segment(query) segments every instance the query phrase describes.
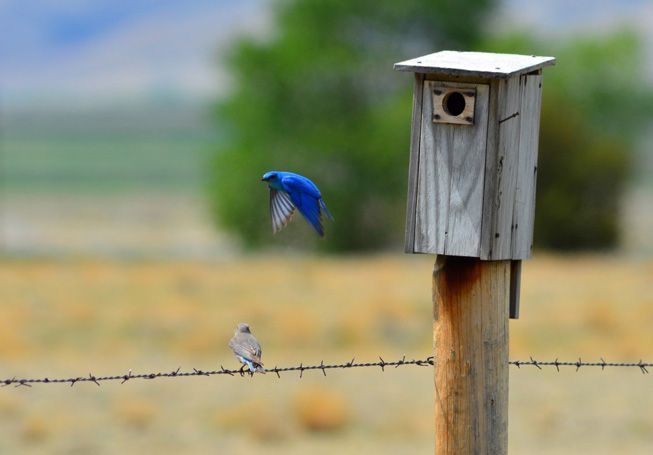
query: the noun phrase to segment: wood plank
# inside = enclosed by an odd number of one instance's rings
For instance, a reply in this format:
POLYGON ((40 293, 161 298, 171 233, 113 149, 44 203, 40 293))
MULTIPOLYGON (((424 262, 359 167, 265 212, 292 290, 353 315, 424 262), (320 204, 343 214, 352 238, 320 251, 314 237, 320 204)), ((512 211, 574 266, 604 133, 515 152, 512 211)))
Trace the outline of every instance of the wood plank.
POLYGON ((431 125, 431 133, 434 138, 434 142, 435 164, 436 168, 434 174, 436 179, 435 183, 436 193, 440 196, 436 198, 438 205, 434 211, 438 214, 432 221, 436 223, 435 230, 437 237, 436 254, 446 254, 446 245, 448 236, 453 235, 448 230, 448 223, 450 216, 450 195, 452 175, 452 157, 454 150, 454 128, 439 128, 431 125))
POLYGON ((515 192, 517 181, 517 168, 519 164, 520 116, 522 86, 519 76, 505 81, 500 81, 498 85, 498 101, 496 123, 488 128, 498 128, 496 143, 496 155, 491 158, 495 161, 486 164, 486 172, 494 173, 493 187, 486 187, 486 198, 483 208, 483 221, 484 239, 490 242, 487 259, 498 260, 511 258, 511 231, 515 192))
POLYGON ((413 253, 415 250, 415 223, 417 199, 420 146, 421 127, 422 121, 422 104, 423 96, 422 94, 424 75, 416 72, 415 76, 413 96, 413 107, 411 129, 410 155, 407 198, 406 222, 405 235, 405 253, 413 253))
POLYGON ((511 247, 513 259, 525 259, 531 256, 534 223, 535 205, 536 176, 539 136, 539 129, 541 102, 541 75, 524 75, 522 79, 523 94, 521 101, 521 120, 519 146, 519 158, 512 225, 512 243, 511 247))
POLYGON ((480 258, 484 260, 490 260, 492 257, 492 226, 494 211, 490 209, 493 207, 497 185, 497 174, 496 169, 498 149, 498 100, 499 86, 502 82, 498 80, 493 80, 490 84, 489 104, 488 115, 488 126, 486 144, 486 153, 484 183, 483 202, 483 210, 481 230, 480 258))
MULTIPOLYGON (((420 148, 418 172, 418 181, 414 251, 421 253, 433 253, 442 252, 444 247, 444 228, 448 214, 447 210, 449 181, 448 168, 442 161, 442 156, 436 153, 437 148, 431 119, 433 114, 433 108, 431 100, 431 82, 425 80, 422 99, 422 112, 420 138, 420 148)), ((439 141, 446 140, 438 137, 439 141)))
POLYGON ((485 143, 487 132, 487 112, 489 89, 487 85, 426 81, 424 85, 418 180, 415 239, 415 252, 445 254, 477 257, 480 251, 485 143), (463 90, 476 89, 476 124, 472 126, 432 123, 433 107, 431 93, 442 88, 457 88, 463 90))
POLYGON ((396 63, 394 69, 400 71, 410 71, 424 73, 435 73, 447 75, 477 76, 491 78, 505 79, 535 71, 543 67, 555 64, 555 58, 551 57, 527 55, 474 52, 442 51, 396 63))
POLYGON ((474 83, 477 84, 488 84, 492 82, 492 79, 481 77, 471 76, 453 75, 449 75, 429 73, 424 73, 424 80, 434 80, 448 82, 474 83))
POLYGON ((451 125, 439 125, 438 129, 445 129, 453 131, 453 143, 445 144, 450 148, 441 150, 443 154, 447 154, 450 178, 449 201, 447 228, 445 236, 444 254, 458 256, 469 256, 478 257, 480 253, 482 210, 485 155, 488 119, 489 85, 476 85, 476 100, 475 125, 471 127, 459 127, 451 125))
POLYGON ((436 438, 435 453, 441 455, 468 454, 507 454, 508 435, 508 307, 510 272, 510 261, 482 261, 476 258, 466 258, 438 255, 433 276, 434 315, 438 315, 433 327, 434 338, 435 428, 436 438))

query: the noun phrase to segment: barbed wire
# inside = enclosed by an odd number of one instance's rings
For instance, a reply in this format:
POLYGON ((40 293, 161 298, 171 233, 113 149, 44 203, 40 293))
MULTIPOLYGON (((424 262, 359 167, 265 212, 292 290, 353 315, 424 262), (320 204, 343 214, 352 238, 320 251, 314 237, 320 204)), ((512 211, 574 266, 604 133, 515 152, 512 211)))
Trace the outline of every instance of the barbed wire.
MULTIPOLYGON (((226 369, 221 365, 219 370, 201 370, 193 368, 192 371, 183 371, 179 368, 169 372, 145 373, 134 374, 130 369, 127 374, 100 376, 93 375, 64 378, 15 378, 0 380, 0 386, 5 387, 10 385, 30 387, 34 384, 57 384, 68 383, 71 387, 78 383, 91 382, 99 386, 101 382, 112 381, 118 381, 122 384, 135 379, 153 380, 159 378, 176 378, 198 376, 216 376, 220 375, 239 376, 252 376, 254 374, 242 369, 226 369)), ((347 363, 326 364, 322 361, 318 364, 307 365, 301 364, 294 366, 268 368, 264 372, 276 374, 281 379, 281 373, 298 372, 301 379, 304 371, 319 370, 326 376, 326 371, 332 369, 344 369, 378 367, 384 372, 386 367, 415 366, 433 366, 435 362, 433 356, 422 359, 406 359, 405 354, 401 359, 394 361, 386 361, 379 355, 379 361, 371 362, 356 362, 354 357, 347 363)), ((559 373, 561 367, 575 367, 576 371, 584 367, 601 367, 601 369, 617 367, 639 368, 642 374, 649 374, 648 367, 653 367, 653 362, 606 362, 602 357, 599 362, 584 362, 580 357, 575 361, 560 361, 556 358, 552 361, 539 361, 530 356, 529 360, 513 360, 508 362, 519 369, 523 366, 531 366, 541 370, 545 367, 555 367, 559 373)))
MULTIPOLYGON (((0 380, 0 386, 4 387, 9 385, 22 386, 30 386, 36 383, 50 384, 55 383, 68 383, 72 386, 79 382, 92 382, 99 386, 102 381, 121 381, 121 384, 133 379, 149 379, 200 376, 213 376, 220 375, 239 376, 254 375, 243 369, 225 369, 221 364, 219 370, 201 370, 194 368, 190 371, 183 372, 179 369, 169 372, 148 373, 134 374, 131 369, 127 374, 103 376, 96 376, 91 373, 87 376, 64 378, 29 378, 19 379, 15 378, 0 380)), ((326 364, 322 361, 318 364, 308 365, 300 364, 296 366, 266 368, 265 373, 274 373, 280 378, 282 373, 298 371, 301 379, 304 371, 319 370, 326 376, 326 370, 373 367, 380 367, 383 372, 386 367, 397 367, 406 365, 433 366, 433 356, 425 359, 408 359, 404 356, 399 361, 385 361, 381 356, 377 362, 356 362, 354 357, 350 362, 334 364, 326 364)))

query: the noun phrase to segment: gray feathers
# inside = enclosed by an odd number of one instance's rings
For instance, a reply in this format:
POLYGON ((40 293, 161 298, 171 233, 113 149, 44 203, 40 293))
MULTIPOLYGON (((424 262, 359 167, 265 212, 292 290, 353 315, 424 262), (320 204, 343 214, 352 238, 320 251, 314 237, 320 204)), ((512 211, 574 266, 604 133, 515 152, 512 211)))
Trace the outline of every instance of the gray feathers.
POLYGON ((283 191, 280 191, 270 187, 270 201, 269 199, 271 219, 273 230, 275 234, 285 227, 291 219, 294 213, 295 208, 288 194, 283 191))
POLYGON ((244 323, 240 323, 234 335, 229 342, 229 346, 234 353, 243 364, 247 365, 252 373, 256 371, 263 373, 265 372, 262 361, 261 362, 262 350, 258 341, 250 331, 249 325, 244 323))

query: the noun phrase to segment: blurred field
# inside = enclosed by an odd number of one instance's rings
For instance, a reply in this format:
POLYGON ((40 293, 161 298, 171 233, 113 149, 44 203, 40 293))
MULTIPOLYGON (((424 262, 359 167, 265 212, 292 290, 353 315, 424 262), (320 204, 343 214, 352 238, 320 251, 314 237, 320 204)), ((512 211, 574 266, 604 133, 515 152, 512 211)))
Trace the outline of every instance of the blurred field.
MULTIPOLYGON (((266 255, 222 262, 173 261, 9 260, 0 263, 0 377, 83 375, 199 368, 237 367, 226 346, 237 321, 248 321, 264 346, 264 360, 268 366, 325 361, 367 360, 429 355, 431 349, 430 256, 391 256, 336 258, 297 257, 281 260, 266 255)), ((276 376, 197 378, 109 384, 0 389, 0 453, 105 453, 145 451, 149 453, 342 453, 432 453, 432 374, 429 368, 408 367, 404 369, 343 371, 307 373, 302 380, 291 374, 279 380, 276 376)), ((522 320, 511 322, 511 358, 576 359, 636 360, 653 358, 653 261, 598 256, 562 257, 541 255, 525 264, 523 273, 522 320)), ((547 454, 586 453, 648 453, 653 442, 653 379, 637 370, 536 371, 511 369, 510 444, 512 453, 547 454)))
POLYGON ((2 112, 0 123, 0 188, 4 193, 45 195, 60 194, 108 195, 129 191, 131 195, 139 191, 151 192, 164 190, 168 193, 195 194, 201 188, 204 171, 212 145, 216 139, 216 131, 207 117, 208 107, 189 102, 168 102, 160 100, 146 103, 86 108, 75 107, 10 109, 2 112))

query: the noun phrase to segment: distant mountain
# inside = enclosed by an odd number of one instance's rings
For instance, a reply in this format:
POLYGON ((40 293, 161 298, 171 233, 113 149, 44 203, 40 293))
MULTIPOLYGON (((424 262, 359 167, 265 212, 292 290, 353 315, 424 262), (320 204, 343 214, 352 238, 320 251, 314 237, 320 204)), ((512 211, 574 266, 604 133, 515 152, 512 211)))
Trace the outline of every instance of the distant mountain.
MULTIPOLYGON (((220 69, 218 56, 238 34, 257 34, 264 37, 270 31, 270 0, 96 0, 89 2, 74 0, 44 0, 37 2, 18 0, 1 0, 0 8, 0 104, 6 106, 57 104, 95 105, 99 102, 122 103, 144 99, 148 100, 197 98, 202 99, 228 89, 228 78, 220 69)), ((503 0, 491 25, 502 29, 527 28, 546 34, 560 35, 575 29, 597 33, 626 23, 645 34, 653 63, 653 0, 503 0)))
POLYGON ((132 97, 148 98, 202 96, 220 91, 226 82, 217 65, 217 55, 237 34, 263 34, 268 26, 267 2, 263 0, 186 0, 182 2, 172 0, 133 0, 127 1, 97 0, 89 3, 70 0, 54 0, 39 2, 39 6, 20 0, 0 1, 0 23, 2 27, 0 43, 0 98, 4 105, 58 103, 62 100, 84 104, 86 100, 128 100, 132 97))

